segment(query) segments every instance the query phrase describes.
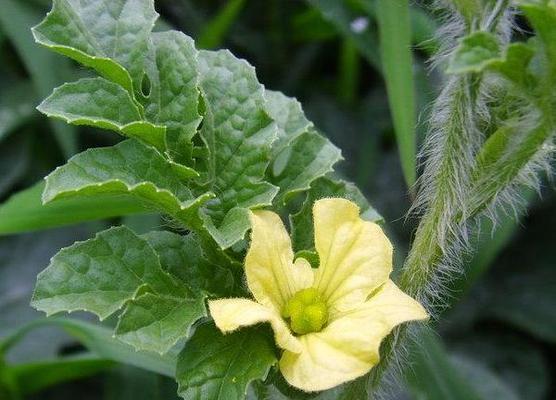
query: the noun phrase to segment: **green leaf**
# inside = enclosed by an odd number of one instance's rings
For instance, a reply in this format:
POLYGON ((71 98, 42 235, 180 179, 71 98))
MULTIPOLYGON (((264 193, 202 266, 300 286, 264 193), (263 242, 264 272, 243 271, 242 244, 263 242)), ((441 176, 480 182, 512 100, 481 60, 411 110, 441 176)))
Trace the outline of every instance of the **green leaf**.
POLYGON ((488 32, 479 31, 471 34, 463 38, 451 59, 447 72, 452 74, 475 73, 481 72, 495 60, 500 59, 500 47, 498 41, 494 35, 488 32))
POLYGON ((70 159, 67 164, 57 169, 46 178, 46 185, 43 195, 43 201, 48 202, 65 198, 105 195, 129 195, 139 199, 142 204, 166 213, 186 224, 196 217, 198 208, 213 195, 207 192, 196 199, 183 181, 196 175, 195 171, 181 165, 170 162, 154 149, 133 140, 127 140, 112 147, 91 149, 77 155, 70 159))
POLYGON ((120 86, 103 78, 85 78, 73 83, 67 83, 58 88, 38 106, 38 110, 50 117, 61 119, 68 123, 76 125, 87 125, 116 131, 125 136, 136 138, 154 146, 162 152, 165 148, 165 127, 157 126, 142 120, 141 114, 130 94, 120 86))
MULTIPOLYGON (((29 74, 35 87, 36 93, 44 97, 48 95, 54 86, 67 79, 71 71, 68 62, 43 49, 38 49, 34 42, 29 28, 42 18, 28 3, 15 0, 2 0, 2 11, 0 15, 0 21, 1 27, 15 47, 29 74)), ((65 157, 69 157, 77 152, 77 133, 74 128, 55 121, 49 121, 57 141, 65 157)))
POLYGON ((295 194, 309 189, 312 182, 332 171, 334 164, 342 159, 341 151, 328 140, 315 131, 311 130, 304 133, 299 136, 287 147, 279 154, 273 164, 272 175, 269 181, 280 189, 275 202, 280 206, 286 203, 295 194))
POLYGON ((145 239, 141 238, 124 226, 101 232, 93 239, 83 242, 79 242, 59 252, 51 261, 50 266, 39 275, 32 305, 36 308, 49 314, 65 311, 83 310, 93 312, 102 319, 111 315, 126 305, 125 311, 121 315, 115 332, 118 338, 140 350, 154 351, 162 354, 167 352, 182 338, 187 336, 189 328, 196 320, 206 315, 203 293, 193 290, 164 271, 160 263, 158 255, 145 239))
POLYGON ((15 365, 10 367, 22 395, 30 395, 41 391, 61 383, 93 376, 114 366, 114 362, 112 361, 89 355, 83 355, 75 357, 66 357, 55 360, 15 365))
POLYGON ((268 113, 276 123, 278 128, 277 135, 277 139, 273 142, 272 147, 273 158, 283 151, 289 144, 299 136, 313 127, 313 123, 307 119, 303 111, 300 103, 295 99, 287 96, 280 92, 268 90, 265 90, 265 97, 267 101, 266 108, 268 113))
POLYGON ((139 350, 155 351, 162 355, 169 350, 181 339, 188 336, 191 325, 200 318, 207 315, 204 303, 204 296, 190 292, 185 294, 175 291, 175 293, 159 292, 155 294, 149 293, 143 295, 130 301, 120 318, 116 331, 117 337, 139 350))
POLYGON ((501 59, 492 60, 488 66, 489 70, 496 72, 500 74, 513 83, 521 90, 525 89, 528 90, 536 85, 535 78, 527 69, 528 66, 534 56, 535 52, 530 43, 522 43, 518 42, 510 44, 507 48, 505 56, 501 59))
POLYGON ((79 197, 59 200, 43 205, 41 200, 41 196, 45 186, 45 182, 40 182, 25 190, 15 194, 0 206, 0 235, 19 233, 51 228, 83 222, 116 217, 124 215, 141 214, 148 212, 144 205, 130 197, 105 194, 92 197, 79 197), (97 206, 102 203, 102 207, 97 206))
POLYGON ((377 19, 380 35, 380 50, 389 103, 394 125, 402 167, 407 185, 412 188, 416 179, 416 146, 415 87, 413 79, 413 62, 411 50, 411 24, 408 0, 377 0, 377 19))
POLYGON ((222 43, 226 34, 235 20, 237 19, 240 13, 246 4, 246 0, 231 0, 227 2, 212 20, 205 24, 197 40, 199 48, 208 49, 219 47, 222 43))
POLYGON ((148 49, 148 42, 150 33, 158 16, 154 9, 154 2, 150 0, 108 0, 89 2, 70 0, 54 0, 53 8, 44 21, 32 30, 37 42, 84 65, 95 69, 99 74, 123 87, 131 93, 140 88, 144 72, 144 59, 148 49))
POLYGON ((502 55, 496 37, 490 33, 484 32, 477 32, 464 38, 460 44, 453 57, 449 66, 448 73, 460 74, 462 73, 490 71, 499 74, 517 86, 523 95, 523 91, 529 92, 536 84, 536 79, 527 69, 535 53, 534 45, 531 41, 527 43, 518 42, 510 44, 505 50, 505 54, 502 55))
POLYGON ((96 314, 99 318, 104 319, 119 310, 127 302, 146 292, 161 295, 165 294, 185 297, 189 294, 185 287, 163 271, 157 255, 147 242, 136 235, 125 227, 116 227, 99 233, 92 239, 77 243, 62 250, 52 258, 49 266, 39 274, 35 291, 32 301, 32 306, 48 315, 64 311, 70 312, 78 310, 88 311, 96 314))
POLYGON ((253 67, 243 60, 239 60, 227 51, 210 52, 201 50, 199 61, 201 76, 201 91, 205 101, 206 113, 200 133, 208 152, 208 158, 204 177, 210 188, 217 194, 217 198, 203 209, 203 216, 206 228, 222 248, 228 248, 242 239, 249 228, 247 213, 248 208, 270 205, 278 189, 262 179, 269 162, 272 142, 276 136, 276 127, 265 110, 264 88, 257 80, 253 67))
POLYGON ((274 203, 281 207, 291 197, 295 194, 309 189, 311 182, 331 171, 334 164, 342 159, 340 150, 335 147, 330 141, 316 132, 312 123, 306 118, 298 101, 293 98, 288 97, 279 92, 265 91, 268 112, 275 121, 278 128, 278 136, 272 147, 272 160, 267 173, 267 181, 280 188, 274 203))
POLYGON ((556 4, 551 0, 521 0, 517 3, 532 25, 537 35, 541 38, 542 46, 550 65, 550 73, 552 80, 556 78, 556 31, 555 27, 556 21, 556 4))
POLYGON ((199 106, 198 71, 197 53, 192 39, 179 32, 172 31, 152 34, 152 55, 147 61, 146 67, 150 86, 148 96, 144 102, 146 117, 152 122, 166 127, 167 151, 171 158, 182 163, 191 163, 191 141, 196 132, 201 120, 198 110, 199 106))
POLYGON ((361 213, 361 217, 366 220, 379 223, 383 219, 377 212, 368 202, 354 184, 340 180, 335 180, 330 178, 324 177, 313 182, 301 209, 299 212, 290 216, 290 223, 292 231, 292 238, 295 251, 314 250, 314 235, 312 213, 313 204, 317 200, 326 197, 342 197, 350 200, 354 202, 360 207, 361 213))
POLYGON ((271 366, 276 362, 276 358, 270 337, 266 330, 261 328, 246 328, 230 334, 224 335, 212 324, 205 324, 197 328, 192 337, 187 343, 179 356, 176 376, 179 386, 179 393, 184 399, 223 400, 237 400, 245 398, 248 386, 253 380, 262 379, 266 377, 271 366))
POLYGON ((158 254, 162 267, 164 270, 190 287, 198 289, 212 296, 227 297, 231 295, 234 288, 234 278, 230 270, 224 267, 212 264, 206 260, 202 252, 200 243, 195 234, 191 233, 187 235, 180 235, 165 231, 158 231, 154 232, 150 232, 142 236, 158 254))

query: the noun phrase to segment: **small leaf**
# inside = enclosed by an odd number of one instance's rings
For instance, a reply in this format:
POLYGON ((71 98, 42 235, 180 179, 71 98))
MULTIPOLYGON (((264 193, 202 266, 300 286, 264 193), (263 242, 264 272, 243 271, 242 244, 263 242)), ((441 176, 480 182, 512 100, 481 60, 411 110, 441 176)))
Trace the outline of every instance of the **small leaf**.
POLYGON ((265 97, 267 101, 266 110, 278 126, 277 139, 273 142, 272 147, 273 158, 283 151, 289 144, 299 136, 313 127, 313 123, 308 120, 303 112, 301 105, 296 99, 286 96, 280 92, 265 90, 265 97))
POLYGON ((340 150, 328 140, 315 131, 311 130, 304 133, 299 136, 287 147, 278 155, 273 165, 273 176, 268 180, 280 189, 279 193, 276 199, 276 203, 280 206, 286 203, 294 194, 308 190, 312 182, 318 178, 323 176, 333 170, 333 165, 342 159, 340 150))
POLYGON ((497 195, 505 189, 515 179, 518 174, 545 145, 553 133, 550 121, 543 121, 533 129, 517 129, 513 127, 502 127, 493 133, 485 143, 478 156, 470 198, 470 215, 475 215, 482 210, 495 199, 497 195))
POLYGON ((132 140, 127 140, 112 147, 91 149, 77 155, 69 160, 67 164, 57 169, 46 178, 46 185, 43 195, 43 201, 47 203, 54 200, 79 196, 116 195, 129 195, 141 200, 142 204, 168 214, 186 225, 197 218, 198 208, 212 196, 209 192, 195 198, 183 181, 196 175, 195 171, 181 165, 170 162, 154 149, 132 140))
POLYGON ((211 264, 205 259, 201 249, 201 245, 198 240, 195 234, 191 233, 184 236, 165 231, 155 231, 142 235, 156 251, 160 259, 161 265, 164 270, 190 287, 203 291, 210 295, 215 295, 219 297, 226 297, 231 295, 234 287, 234 279, 231 271, 221 266, 211 264))
POLYGON ((58 118, 75 125, 86 125, 113 130, 129 137, 134 137, 154 146, 162 152, 165 148, 164 136, 166 128, 162 126, 157 126, 142 120, 140 112, 129 93, 120 86, 103 78, 85 78, 73 83, 67 83, 57 89, 38 106, 38 110, 50 117, 58 118))
POLYGON ((183 294, 175 293, 148 293, 130 301, 120 318, 116 330, 116 337, 131 345, 138 350, 145 350, 164 354, 169 350, 181 339, 188 336, 191 325, 200 318, 207 315, 204 303, 204 295, 190 293, 183 294))
POLYGON ((495 36, 490 33, 482 31, 478 31, 467 36, 462 39, 451 60, 447 72, 452 74, 473 73, 478 73, 483 71, 494 60, 500 58, 500 49, 499 44, 495 36))
POLYGON ((185 163, 191 163, 191 141, 196 132, 201 120, 198 109, 199 105, 198 72, 197 51, 191 38, 179 32, 152 33, 152 57, 147 60, 147 73, 150 83, 150 91, 145 101, 145 111, 147 119, 156 124, 166 126, 167 151, 171 158, 178 162, 185 163))
POLYGON ((176 377, 179 385, 179 393, 182 398, 187 399, 220 400, 236 400, 245 399, 248 386, 253 380, 265 378, 271 366, 276 362, 276 358, 270 337, 265 329, 259 328, 249 328, 225 335, 219 332, 213 324, 206 324, 199 327, 179 355, 176 377))
POLYGON ((158 16, 154 9, 154 2, 150 0, 119 0, 86 2, 71 0, 54 0, 53 8, 44 21, 32 30, 37 42, 86 66, 96 69, 99 74, 120 85, 132 94, 134 88, 139 89, 143 75, 144 59, 147 52, 150 33, 158 16))
POLYGON ((52 258, 50 265, 39 274, 32 302, 33 307, 50 315, 59 312, 81 310, 92 312, 103 319, 117 311, 128 301, 135 298, 140 292, 149 292, 157 294, 171 293, 178 297, 186 295, 187 291, 162 270, 157 255, 147 242, 137 236, 126 227, 117 227, 98 233, 95 238, 75 244, 62 250, 52 258))
POLYGON ((377 212, 368 202, 354 184, 340 180, 335 180, 325 177, 317 180, 312 184, 302 208, 299 212, 290 216, 290 222, 294 247, 295 251, 310 250, 314 250, 314 244, 313 215, 312 213, 313 205, 316 200, 327 197, 342 197, 350 200, 359 205, 362 218, 369 221, 376 222, 382 221, 382 217, 377 212))
POLYGON ((542 40, 542 47, 550 64, 550 72, 552 79, 556 79, 556 29, 554 28, 556 24, 556 4, 550 0, 519 0, 518 4, 533 27, 536 33, 542 40))
POLYGON ((534 76, 528 72, 527 68, 533 57, 535 52, 530 43, 527 44, 518 42, 510 44, 506 50, 505 58, 491 61, 488 69, 497 72, 516 85, 521 89, 527 88, 528 90, 536 84, 534 76))

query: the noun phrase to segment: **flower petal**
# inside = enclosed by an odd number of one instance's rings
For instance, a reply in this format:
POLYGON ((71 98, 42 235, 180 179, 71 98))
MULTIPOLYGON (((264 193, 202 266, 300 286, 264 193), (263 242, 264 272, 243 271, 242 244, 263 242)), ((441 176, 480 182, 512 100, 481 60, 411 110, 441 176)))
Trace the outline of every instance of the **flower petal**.
POLYGON ((315 272, 311 266, 311 264, 305 259, 300 257, 295 260, 292 270, 293 270, 292 274, 294 287, 295 287, 294 294, 298 291, 312 286, 314 281, 315 272))
POLYGON ((315 245, 321 261, 315 277, 315 285, 326 299, 332 312, 348 310, 364 302, 371 292, 385 282, 392 270, 392 246, 380 227, 374 223, 362 220, 359 215, 359 207, 351 201, 345 199, 332 198, 319 200, 315 203, 313 211, 314 215, 315 245))
POLYGON ((278 311, 282 310, 287 301, 292 297, 296 290, 293 274, 293 252, 289 236, 279 216, 271 211, 257 211, 249 213, 252 227, 250 247, 245 259, 245 269, 249 288, 256 300, 263 305, 274 308, 278 311))
POLYGON ((306 391, 316 391, 328 389, 363 375, 378 363, 380 343, 396 325, 409 320, 426 319, 428 315, 420 304, 405 294, 391 281, 387 281, 371 299, 356 309, 346 313, 333 321, 321 332, 309 334, 299 337, 304 350, 300 353, 285 351, 280 361, 280 369, 285 378, 291 385, 306 391))
POLYGON ((249 299, 238 298, 232 299, 223 299, 208 301, 210 313, 215 322, 216 326, 224 333, 231 332, 241 327, 248 326, 260 323, 270 323, 275 335, 275 339, 278 346, 293 353, 301 351, 301 345, 298 339, 290 332, 289 328, 279 314, 274 309, 266 307, 249 299))

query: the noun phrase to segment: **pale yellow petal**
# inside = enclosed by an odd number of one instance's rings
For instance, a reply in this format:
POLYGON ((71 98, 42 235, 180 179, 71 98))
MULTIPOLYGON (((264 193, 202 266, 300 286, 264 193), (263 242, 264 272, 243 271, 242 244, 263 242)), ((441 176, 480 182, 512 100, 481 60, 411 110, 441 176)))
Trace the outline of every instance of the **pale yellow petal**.
POLYGON ((387 281, 371 299, 356 309, 331 322, 323 331, 299 337, 304 349, 299 354, 285 351, 280 361, 280 368, 285 378, 291 385, 306 391, 316 391, 328 389, 366 374, 379 360, 379 349, 381 341, 388 335, 395 326, 408 320, 427 319, 427 314, 420 304, 399 290, 392 281, 387 281))
POLYGON ((392 246, 380 227, 374 223, 362 220, 359 215, 359 207, 349 200, 336 198, 318 200, 314 206, 315 245, 320 259, 320 264, 315 277, 315 285, 324 296, 332 312, 348 310, 364 302, 370 293, 385 282, 392 270, 392 246))
POLYGON ((248 286, 256 300, 263 305, 272 306, 277 310, 281 310, 287 301, 292 297, 296 290, 292 269, 294 256, 289 236, 279 216, 271 211, 255 211, 250 214, 252 229, 250 247, 245 258, 245 268, 248 286))
POLYGON ((289 328, 279 314, 273 308, 269 308, 251 300, 242 298, 236 298, 232 299, 223 299, 208 301, 210 313, 215 322, 216 326, 224 333, 232 332, 242 327, 269 322, 274 332, 276 342, 279 347, 293 353, 301 351, 301 345, 298 339, 290 332, 289 328))
POLYGON ((403 292, 392 280, 388 280, 378 291, 361 306, 357 309, 339 316, 339 318, 349 317, 354 318, 360 318, 376 319, 382 321, 388 331, 394 327, 406 321, 427 319, 428 315, 424 307, 417 301, 403 292))
POLYGON ((292 270, 293 283, 295 288, 294 293, 300 290, 311 287, 314 281, 314 271, 310 263, 305 258, 300 257, 295 260, 292 270))

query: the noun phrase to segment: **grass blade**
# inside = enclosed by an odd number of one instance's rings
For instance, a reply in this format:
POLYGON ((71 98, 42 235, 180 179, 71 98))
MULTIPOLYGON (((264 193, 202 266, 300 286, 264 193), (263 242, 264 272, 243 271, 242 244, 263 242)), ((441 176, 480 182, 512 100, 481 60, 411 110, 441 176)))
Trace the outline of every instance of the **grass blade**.
POLYGON ((89 198, 85 197, 72 199, 66 199, 43 205, 41 199, 45 183, 41 182, 31 187, 14 195, 0 206, 0 235, 11 234, 39 230, 97 220, 132 214, 147 214, 148 212, 140 202, 123 196, 97 196, 89 198))
POLYGON ((217 48, 222 44, 226 35, 234 21, 235 21, 246 4, 246 0, 229 0, 213 19, 203 28, 197 40, 197 47, 207 49, 217 48))
POLYGON ((376 12, 380 35, 380 52, 393 122, 398 144, 402 167, 406 183, 411 187, 415 183, 416 175, 416 146, 415 123, 415 94, 412 67, 413 62, 411 50, 411 26, 408 0, 378 0, 376 12))

